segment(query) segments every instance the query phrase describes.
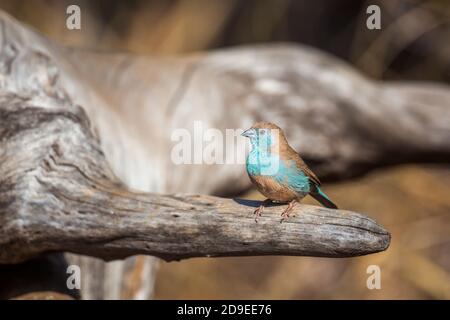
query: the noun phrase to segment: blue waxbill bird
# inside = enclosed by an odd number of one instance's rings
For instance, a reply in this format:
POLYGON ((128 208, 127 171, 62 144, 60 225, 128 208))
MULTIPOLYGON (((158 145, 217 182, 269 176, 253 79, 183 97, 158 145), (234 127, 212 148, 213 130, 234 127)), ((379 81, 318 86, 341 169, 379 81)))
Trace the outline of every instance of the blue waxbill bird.
POLYGON ((262 194, 268 198, 254 213, 256 223, 258 218, 263 213, 264 206, 272 202, 289 204, 282 214, 283 219, 288 218, 296 203, 309 194, 324 206, 328 208, 337 209, 337 207, 323 191, 319 187, 321 183, 317 177, 309 168, 301 158, 299 154, 289 145, 282 130, 277 126, 269 122, 258 122, 249 129, 243 132, 242 135, 249 138, 252 146, 252 149, 247 158, 246 164, 246 168, 251 181, 262 194))

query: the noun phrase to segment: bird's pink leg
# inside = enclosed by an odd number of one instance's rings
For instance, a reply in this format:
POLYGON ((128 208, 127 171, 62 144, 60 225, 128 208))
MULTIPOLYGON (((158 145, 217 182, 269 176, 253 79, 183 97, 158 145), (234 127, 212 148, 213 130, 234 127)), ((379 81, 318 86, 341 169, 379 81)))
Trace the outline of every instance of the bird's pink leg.
POLYGON ((290 214, 295 206, 298 202, 295 198, 294 200, 293 200, 289 203, 287 208, 281 213, 282 218, 280 222, 281 223, 286 219, 290 217, 290 214))
POLYGON ((255 221, 257 224, 258 220, 257 222, 258 217, 261 217, 264 210, 264 207, 270 204, 271 204, 272 201, 270 199, 266 199, 254 212, 253 214, 254 214, 255 221))

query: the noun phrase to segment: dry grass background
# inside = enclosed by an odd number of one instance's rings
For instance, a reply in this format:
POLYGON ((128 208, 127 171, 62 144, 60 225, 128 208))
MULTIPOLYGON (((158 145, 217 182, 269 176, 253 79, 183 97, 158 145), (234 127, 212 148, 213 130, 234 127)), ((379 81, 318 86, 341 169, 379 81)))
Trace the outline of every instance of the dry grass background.
MULTIPOLYGON (((404 79, 450 82, 450 2, 445 0, 418 1, 414 0, 370 1, 347 0, 336 2, 321 0, 312 1, 282 0, 225 0, 221 1, 197 0, 146 1, 142 0, 120 1, 114 0, 80 1, 58 0, 0 0, 0 8, 34 27, 56 41, 67 45, 88 47, 100 50, 120 50, 143 54, 176 54, 246 43, 277 41, 291 41, 311 44, 346 59, 368 75, 378 79, 404 79), (365 27, 365 7, 374 3, 381 5, 383 26, 382 31, 368 31, 365 27), (65 10, 68 4, 78 3, 82 10, 82 31, 70 31, 65 28, 65 10)), ((410 165, 376 171, 364 177, 350 181, 326 185, 325 190, 343 208, 363 212, 380 222, 392 233, 391 247, 385 252, 364 257, 345 259, 274 257, 200 259, 161 264, 156 285, 156 298, 228 298, 299 299, 334 298, 415 299, 427 298, 450 299, 450 166, 410 165), (366 286, 366 267, 371 264, 380 265, 382 272, 382 290, 368 290, 366 286)), ((250 198, 262 198, 255 191, 243 196, 250 198)), ((306 199, 306 203, 314 203, 313 199, 306 199)))

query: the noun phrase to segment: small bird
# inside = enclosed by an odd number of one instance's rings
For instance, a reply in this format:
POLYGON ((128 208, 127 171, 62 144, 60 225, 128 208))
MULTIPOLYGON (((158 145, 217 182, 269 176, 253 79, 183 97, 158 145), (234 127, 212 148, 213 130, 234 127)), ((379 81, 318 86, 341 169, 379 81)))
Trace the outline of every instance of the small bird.
POLYGON ((272 202, 279 203, 288 203, 288 207, 283 211, 281 223, 286 218, 288 218, 295 205, 304 197, 309 194, 324 206, 328 208, 338 209, 337 207, 323 191, 319 187, 321 183, 317 177, 305 163, 300 156, 288 143, 282 130, 275 124, 268 122, 258 122, 249 129, 243 132, 242 136, 250 138, 252 149, 247 158, 246 165, 247 172, 252 182, 261 193, 267 198, 254 213, 255 221, 262 215, 265 206, 272 202))

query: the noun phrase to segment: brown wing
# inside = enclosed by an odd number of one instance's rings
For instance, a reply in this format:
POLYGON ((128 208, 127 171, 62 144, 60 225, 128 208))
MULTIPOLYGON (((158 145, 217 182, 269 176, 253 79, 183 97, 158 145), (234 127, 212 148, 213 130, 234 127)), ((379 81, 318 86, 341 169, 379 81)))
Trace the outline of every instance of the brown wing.
MULTIPOLYGON (((319 179, 306 164, 303 164, 306 166, 303 169, 303 170, 305 173, 315 185, 320 186, 321 184, 321 183, 319 179)), ((303 160, 302 161, 303 163, 303 160)))
POLYGON ((302 159, 299 154, 288 145, 287 146, 287 147, 279 151, 289 160, 294 160, 298 168, 302 169, 302 170, 310 179, 315 185, 319 186, 321 183, 319 179, 318 178, 306 164, 302 159))

